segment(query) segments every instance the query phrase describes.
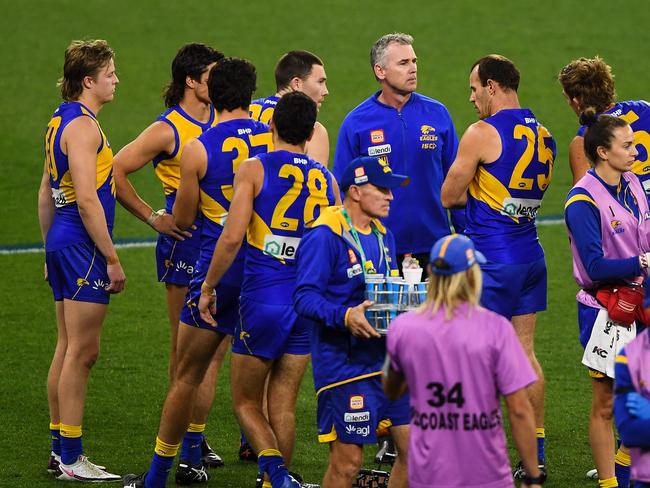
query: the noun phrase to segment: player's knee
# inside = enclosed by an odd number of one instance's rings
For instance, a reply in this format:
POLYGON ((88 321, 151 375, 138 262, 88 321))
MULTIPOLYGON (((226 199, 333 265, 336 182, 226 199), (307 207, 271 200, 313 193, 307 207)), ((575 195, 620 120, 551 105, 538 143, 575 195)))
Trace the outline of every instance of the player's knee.
POLYGON ((363 458, 363 451, 359 449, 352 452, 341 453, 338 455, 331 456, 330 461, 330 468, 340 477, 351 481, 357 474, 362 466, 363 458))
POLYGON ((592 416, 599 420, 607 422, 613 421, 613 401, 608 399, 601 402, 592 406, 592 416))

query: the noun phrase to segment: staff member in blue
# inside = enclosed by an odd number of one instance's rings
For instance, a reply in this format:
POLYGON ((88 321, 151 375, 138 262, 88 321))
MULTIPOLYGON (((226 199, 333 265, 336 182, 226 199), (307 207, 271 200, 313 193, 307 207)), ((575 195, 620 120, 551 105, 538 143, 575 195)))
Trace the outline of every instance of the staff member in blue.
POLYGON ((345 196, 343 206, 330 207, 322 211, 311 230, 307 231, 298 248, 297 283, 294 295, 294 307, 301 316, 311 319, 310 340, 314 379, 318 402, 317 418, 320 443, 330 443, 329 464, 322 483, 323 488, 350 486, 363 461, 363 445, 376 442, 376 428, 380 420, 389 419, 392 423, 391 431, 399 453, 390 478, 390 487, 407 486, 406 466, 409 414, 408 397, 404 396, 392 402, 384 395, 381 384, 382 366, 386 351, 385 341, 365 318, 365 311, 372 302, 364 301, 365 275, 396 275, 394 238, 378 219, 387 217, 393 199, 392 190, 405 184, 408 177, 392 173, 390 166, 376 157, 362 157, 353 160, 343 172, 340 184, 345 196))
MULTIPOLYGON (((428 252, 436 240, 450 233, 448 213, 442 205, 440 192, 443 181, 456 155, 458 140, 450 114, 442 103, 417 93, 417 58, 412 45, 413 37, 403 32, 383 35, 372 47, 370 55, 371 67, 381 89, 352 110, 343 121, 339 135, 334 159, 333 172, 338 182, 351 159, 365 155, 378 157, 397 171, 408 176, 412 182, 407 188, 395 189, 393 211, 383 221, 395 234, 397 262, 402 263, 404 253, 411 253, 422 263, 428 262, 428 252)), ((452 210, 451 214, 456 233, 464 230, 464 210, 452 210)))

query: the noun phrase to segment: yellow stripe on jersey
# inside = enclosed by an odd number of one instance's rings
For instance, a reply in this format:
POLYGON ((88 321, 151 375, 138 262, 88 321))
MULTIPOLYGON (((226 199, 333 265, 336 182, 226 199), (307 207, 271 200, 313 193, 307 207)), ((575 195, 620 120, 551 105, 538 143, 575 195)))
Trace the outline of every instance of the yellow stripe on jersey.
MULTIPOLYGON (((180 181, 180 161, 184 147, 190 141, 200 136, 203 132, 202 127, 189 120, 176 110, 172 110, 165 117, 174 127, 178 136, 178 145, 174 156, 170 158, 161 160, 156 164, 155 173, 163 185, 164 191, 166 195, 170 194, 178 189, 180 181)), ((217 121, 216 111, 215 116, 211 126, 212 127, 216 126, 217 121)))
POLYGON ((615 362, 618 363, 624 364, 628 364, 628 359, 626 356, 622 355, 617 355, 615 358, 615 362))
POLYGON ((96 158, 97 174, 96 188, 98 189, 104 185, 107 181, 111 186, 111 193, 115 196, 115 186, 112 174, 113 160, 113 154, 106 137, 97 121, 96 122, 102 138, 102 148, 96 158))
POLYGON ((222 226, 224 225, 229 212, 219 203, 202 190, 200 190, 200 196, 199 201, 201 212, 210 220, 222 226))
POLYGON ((577 201, 585 201, 597 206, 596 202, 589 196, 587 195, 581 194, 577 194, 568 199, 564 207, 565 209, 571 204, 577 201))
POLYGON ((253 211, 247 231, 247 244, 264 251, 264 240, 267 235, 273 234, 270 228, 258 214, 253 211))
MULTIPOLYGON (((486 204, 491 208, 501 213, 504 207, 505 200, 511 197, 510 193, 500 181, 483 167, 479 166, 477 173, 469 186, 469 193, 473 198, 486 204)), ((518 217, 509 216, 514 222, 519 223, 518 217)))

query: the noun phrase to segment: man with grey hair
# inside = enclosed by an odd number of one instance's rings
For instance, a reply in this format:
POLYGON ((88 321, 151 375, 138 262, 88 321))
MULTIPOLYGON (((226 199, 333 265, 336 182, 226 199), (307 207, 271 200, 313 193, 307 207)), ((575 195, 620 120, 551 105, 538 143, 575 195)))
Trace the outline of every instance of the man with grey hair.
MULTIPOLYGON (((458 140, 450 114, 444 104, 415 92, 417 85, 417 59, 412 45, 413 37, 403 33, 385 34, 375 42, 370 51, 370 61, 375 77, 380 85, 380 90, 351 111, 346 117, 341 127, 335 154, 333 172, 337 179, 341 178, 343 170, 350 161, 359 156, 377 156, 385 164, 389 164, 395 172, 408 175, 411 181, 409 187, 395 189, 390 215, 385 220, 386 225, 394 232, 398 263, 402 263, 405 254, 410 254, 426 264, 432 243, 451 231, 447 210, 441 205, 440 192, 442 183, 456 155, 458 140)), ((455 230, 462 233, 464 227, 464 210, 454 210, 451 215, 455 230)))

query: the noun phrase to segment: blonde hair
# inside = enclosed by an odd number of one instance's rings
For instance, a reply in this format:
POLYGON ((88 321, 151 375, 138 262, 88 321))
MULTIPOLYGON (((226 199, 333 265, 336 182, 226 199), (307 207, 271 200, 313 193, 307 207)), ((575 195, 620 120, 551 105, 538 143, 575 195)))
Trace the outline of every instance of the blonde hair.
POLYGON ((95 78, 99 69, 107 65, 114 56, 114 52, 105 40, 91 40, 83 41, 77 40, 72 42, 65 51, 63 77, 58 81, 61 91, 62 98, 67 101, 76 101, 81 95, 83 91, 83 81, 86 76, 95 78))
POLYGON ((435 313, 443 307, 445 311, 445 319, 449 320, 453 317, 455 308, 462 303, 468 303, 473 307, 478 306, 482 284, 482 275, 479 265, 475 263, 471 267, 464 271, 448 276, 435 274, 431 274, 428 280, 427 293, 427 297, 425 303, 419 308, 418 312, 428 312, 435 313))

